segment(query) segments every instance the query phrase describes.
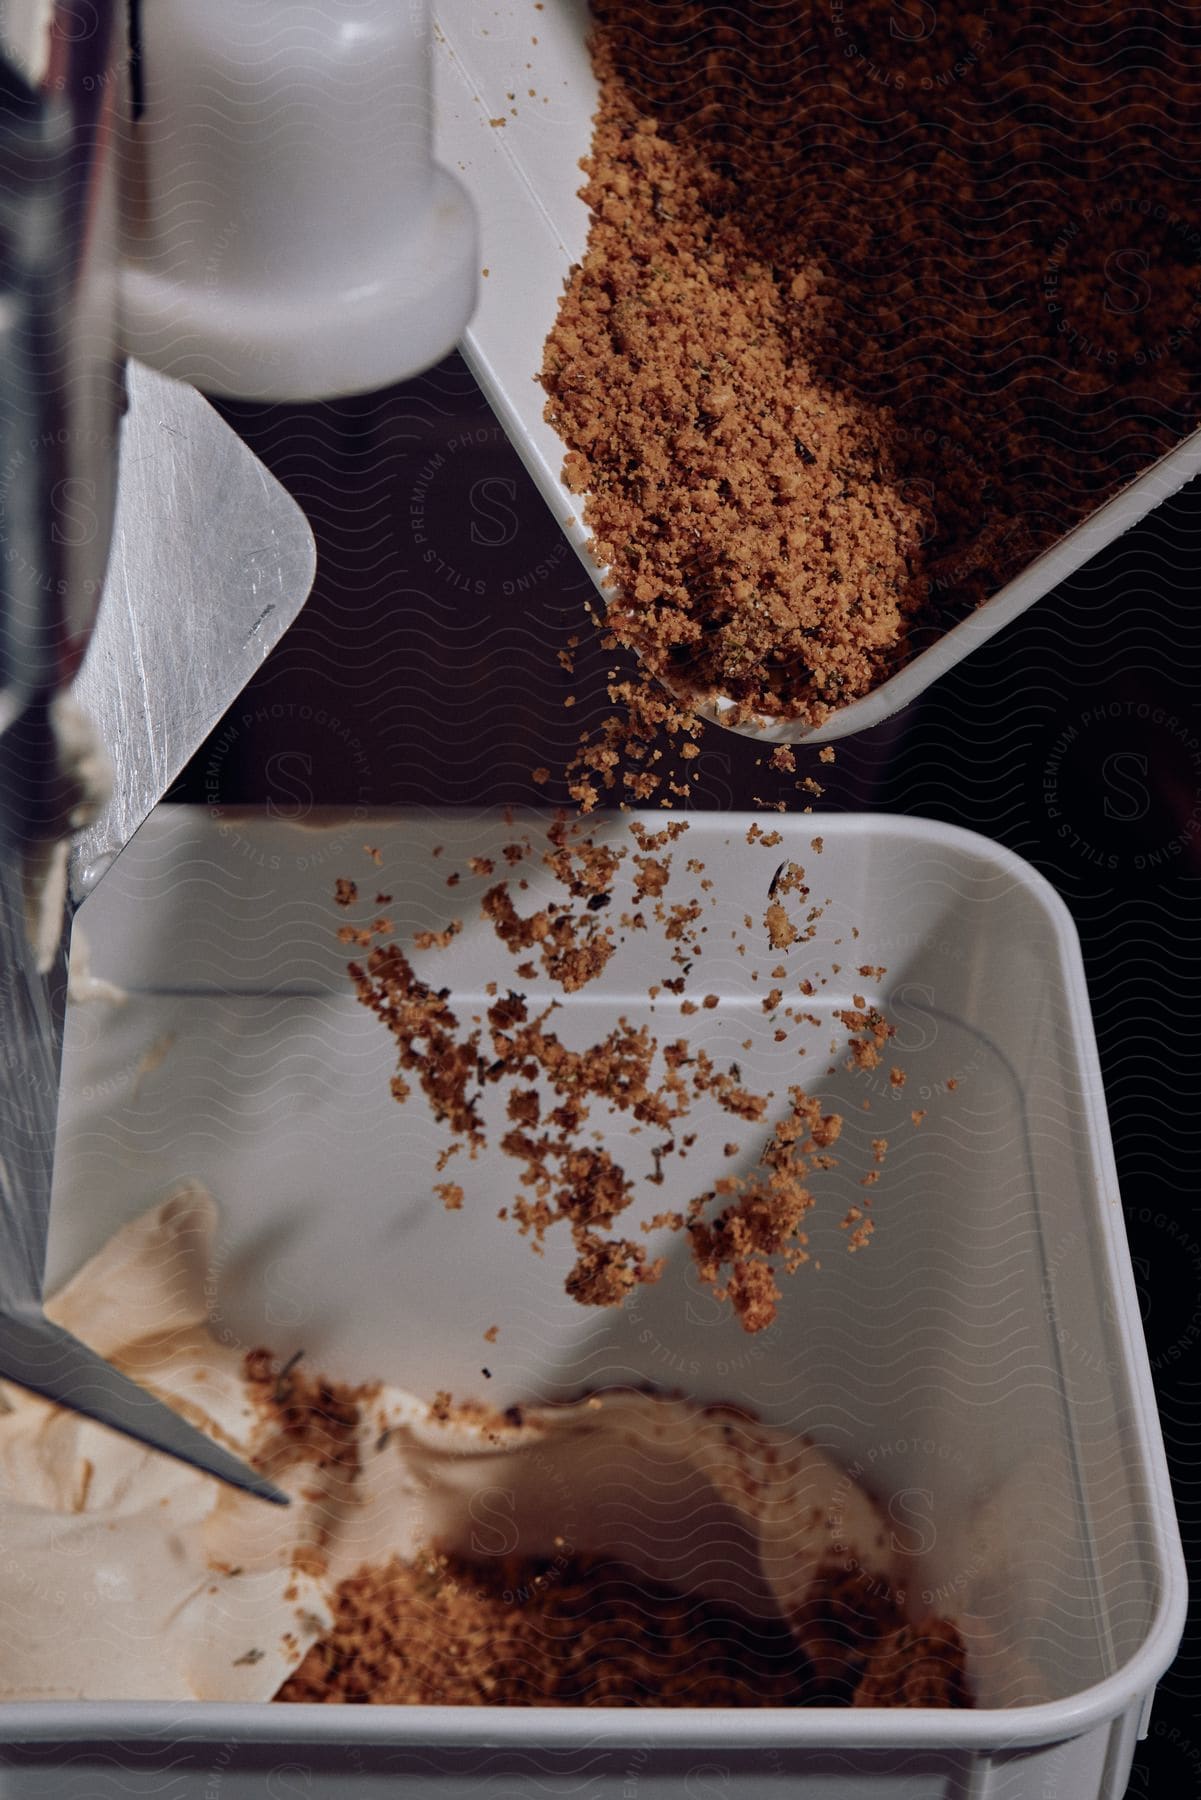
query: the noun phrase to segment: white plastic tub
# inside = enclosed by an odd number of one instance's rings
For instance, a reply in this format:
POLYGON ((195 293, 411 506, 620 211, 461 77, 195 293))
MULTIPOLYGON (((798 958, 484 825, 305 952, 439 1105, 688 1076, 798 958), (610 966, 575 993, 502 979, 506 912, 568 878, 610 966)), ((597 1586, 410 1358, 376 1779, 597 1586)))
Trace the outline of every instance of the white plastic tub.
MULTIPOLYGON (((488 6, 435 7, 439 23, 436 80, 438 152, 445 165, 459 173, 473 198, 482 224, 481 265, 487 272, 463 347, 468 364, 540 491, 594 578, 600 574, 587 551, 581 499, 570 494, 560 479, 565 446, 542 417, 544 393, 534 380, 570 267, 583 256, 589 216, 578 192, 583 180, 578 165, 589 149, 596 88, 586 49, 587 0, 555 0, 538 11, 528 0, 496 0, 488 6)), ((836 710, 817 728, 789 720, 739 728, 769 742, 831 741, 857 733, 896 712, 1201 471, 1201 432, 1193 434, 1024 569, 991 598, 867 696, 836 710)), ((728 703, 717 700, 698 710, 719 722, 728 703)))
MULTIPOLYGON (((312 1365, 349 1375, 381 1374, 420 1392, 480 1393, 486 1353, 492 1402, 563 1397, 586 1386, 645 1380, 751 1406, 768 1418, 809 1432, 885 1501, 935 1608, 988 1617, 1044 1697, 1023 1705, 1020 1682, 978 1711, 649 1711, 20 1704, 3 1709, 0 1796, 93 1800, 110 1793, 187 1800, 318 1797, 574 1795, 604 1800, 794 1796, 817 1800, 1119 1800, 1153 1693, 1182 1630, 1184 1577, 1127 1253, 1078 945, 1064 905, 1023 861, 972 834, 914 820, 822 818, 823 855, 808 849, 817 820, 783 822, 780 847, 747 846, 745 817, 695 816, 684 844, 715 882, 702 978, 721 1006, 678 1023, 770 1084, 779 1056, 750 969, 779 959, 737 955, 729 933, 761 909, 778 860, 795 855, 830 905, 816 941, 789 952, 789 978, 846 965, 817 1003, 824 1017, 865 985, 855 966, 881 962, 907 1087, 843 1071, 816 1085, 848 1113, 842 1164, 821 1190, 810 1243, 823 1263, 793 1277, 775 1327, 748 1338, 690 1277, 678 1245, 664 1279, 619 1313, 583 1310, 563 1296, 559 1248, 540 1262, 495 1209, 513 1190, 513 1164, 454 1167, 469 1194, 463 1212, 448 1214, 430 1190, 439 1136, 420 1103, 401 1110, 388 1095, 391 1042, 348 990, 331 891, 338 874, 387 889, 400 931, 472 918, 470 880, 448 891, 444 874, 514 834, 494 816, 351 817, 304 825, 161 807, 81 911, 97 971, 132 990, 126 1007, 75 1006, 70 1020, 51 1250, 52 1285, 183 1173, 203 1179, 225 1209, 211 1310, 225 1341, 304 1349, 312 1365), (875 1197, 876 1238, 851 1258, 836 1224, 858 1187, 868 1137, 887 1130, 893 1144, 875 1197), (902 1128, 911 1106, 929 1109, 920 1131, 902 1128)), ((647 981, 668 972, 662 940, 646 940, 563 1008, 558 1029, 598 1035, 617 1014, 645 1015, 647 981)), ((504 967, 492 931, 469 923, 443 963, 461 1012, 504 967)), ((691 1192, 710 1180, 727 1131, 715 1124, 683 1170, 691 1192)), ((814 1035, 813 1073, 826 1068, 826 1027, 814 1035)))

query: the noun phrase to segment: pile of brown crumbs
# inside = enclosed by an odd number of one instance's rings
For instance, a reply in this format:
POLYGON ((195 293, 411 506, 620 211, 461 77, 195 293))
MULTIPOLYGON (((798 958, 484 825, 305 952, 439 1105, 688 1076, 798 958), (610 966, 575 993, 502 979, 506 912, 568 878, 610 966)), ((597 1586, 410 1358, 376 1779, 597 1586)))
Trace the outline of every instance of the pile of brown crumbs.
POLYGON ((970 1707, 962 1643, 953 1624, 936 1618, 908 1627, 894 1602, 832 1590, 809 1607, 813 1630, 824 1629, 821 1661, 813 1661, 783 1621, 758 1621, 716 1602, 693 1598, 615 1562, 577 1556, 558 1560, 509 1559, 483 1565, 432 1552, 409 1564, 398 1560, 360 1570, 337 1589, 333 1630, 313 1648, 276 1696, 280 1702, 418 1705, 777 1707, 813 1705, 970 1707))
MULTIPOLYGON (((898 31, 892 0, 864 0, 852 10, 795 0, 595 0, 594 64, 602 86, 585 189, 591 233, 544 351, 547 415, 569 448, 564 472, 615 586, 606 628, 688 705, 724 693, 739 710, 815 723, 872 688, 1196 426, 1201 365, 1201 212, 1194 178, 1201 142, 1201 38, 1189 17, 1102 4, 1072 20, 1029 0, 1005 8, 929 9, 930 28, 898 31)), ((655 732, 691 729, 686 709, 654 706, 634 683, 629 708, 583 749, 574 791, 582 805, 616 781, 640 799, 657 786, 655 732)))

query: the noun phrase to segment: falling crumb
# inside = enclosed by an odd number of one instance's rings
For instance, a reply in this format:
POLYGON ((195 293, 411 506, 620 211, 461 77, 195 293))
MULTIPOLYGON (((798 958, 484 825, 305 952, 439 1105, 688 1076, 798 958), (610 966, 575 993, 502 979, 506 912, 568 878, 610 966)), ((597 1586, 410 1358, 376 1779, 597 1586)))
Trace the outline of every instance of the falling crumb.
POLYGON ((790 921, 785 907, 779 901, 773 901, 768 905, 765 915, 765 922, 770 943, 773 949, 781 950, 789 948, 796 940, 799 934, 790 921))
POLYGON ((440 949, 446 948, 463 929, 462 920, 452 920, 446 928, 441 930, 424 930, 414 933, 413 940, 414 947, 419 950, 440 949))
POLYGON ((769 1326, 775 1320, 777 1305, 781 1295, 770 1266, 763 1264, 737 1263, 732 1271, 727 1290, 730 1301, 747 1331, 756 1332, 769 1326))

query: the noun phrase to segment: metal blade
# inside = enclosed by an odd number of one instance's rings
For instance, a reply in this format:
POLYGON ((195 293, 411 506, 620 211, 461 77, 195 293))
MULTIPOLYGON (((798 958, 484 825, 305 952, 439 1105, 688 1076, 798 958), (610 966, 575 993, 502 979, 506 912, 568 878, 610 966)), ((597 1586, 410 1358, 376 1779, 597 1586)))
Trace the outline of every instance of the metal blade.
MULTIPOLYGON (((59 1077, 59 1061, 50 986, 37 972, 27 933, 19 846, 3 818, 5 788, 0 785, 0 1313, 19 1312, 40 1306, 48 1229, 59 1077)), ((0 739, 0 782, 3 778, 5 739, 0 739)))
POLYGON ((281 1505, 290 1503, 287 1494, 130 1379, 71 1334, 38 1313, 21 1318, 0 1314, 0 1364, 4 1378, 185 1462, 244 1491, 281 1505))
POLYGON ((65 971, 61 956, 47 979, 37 973, 26 929, 19 856, 15 843, 0 830, 0 1376, 171 1454, 243 1490, 283 1504, 288 1496, 41 1313, 59 1085, 59 998, 65 971))
MULTIPOLYGON (((115 768, 112 800, 76 843, 69 860, 65 944, 70 912, 136 830, 296 616, 308 593, 316 563, 312 535, 301 511, 215 411, 194 391, 131 362, 128 372, 130 408, 122 429, 116 522, 105 590, 85 662, 72 688, 74 699, 98 726, 115 768)), ((40 1313, 57 1114, 65 960, 62 946, 48 977, 40 974, 27 936, 21 871, 27 808, 18 804, 43 762, 14 728, 0 739, 0 1266, 0 1375, 183 1460, 239 1488, 286 1505, 288 1496, 40 1313)))
POLYGON ((122 427, 116 518, 104 594, 88 651, 71 693, 97 727, 114 765, 114 792, 103 814, 81 834, 70 861, 70 904, 79 902, 196 752, 296 617, 311 588, 316 562, 312 533, 300 508, 198 392, 130 360, 127 372, 130 408, 122 427))

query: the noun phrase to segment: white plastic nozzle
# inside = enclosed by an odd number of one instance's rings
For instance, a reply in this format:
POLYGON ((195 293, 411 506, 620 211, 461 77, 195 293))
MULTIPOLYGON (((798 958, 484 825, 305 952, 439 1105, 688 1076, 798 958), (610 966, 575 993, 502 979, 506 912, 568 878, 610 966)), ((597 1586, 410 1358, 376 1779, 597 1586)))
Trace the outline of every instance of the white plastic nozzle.
POLYGON ((145 0, 141 10, 142 114, 131 129, 123 298, 127 349, 145 362, 209 391, 233 397, 304 400, 378 388, 429 366, 453 349, 475 305, 478 260, 475 215, 463 187, 433 160, 429 7, 424 0, 145 0))

